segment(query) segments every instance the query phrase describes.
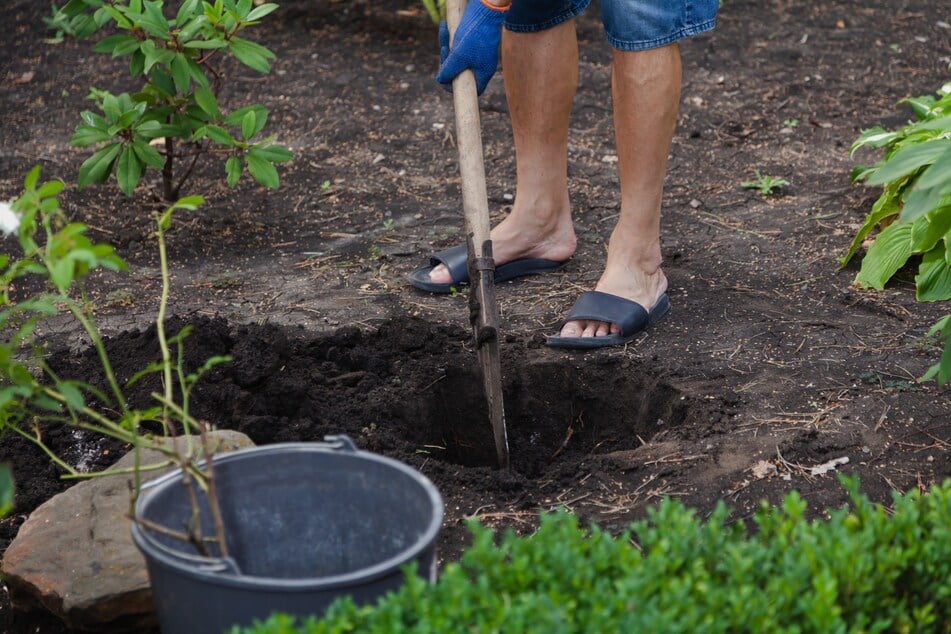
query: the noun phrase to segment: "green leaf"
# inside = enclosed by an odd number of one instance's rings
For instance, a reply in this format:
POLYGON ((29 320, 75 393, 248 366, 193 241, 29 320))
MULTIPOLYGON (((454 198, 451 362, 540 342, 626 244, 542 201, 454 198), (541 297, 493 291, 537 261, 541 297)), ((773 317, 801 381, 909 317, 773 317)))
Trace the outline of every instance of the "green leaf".
POLYGON ((951 268, 945 260, 945 245, 940 245, 923 255, 915 280, 916 284, 916 300, 921 301, 943 301, 951 298, 951 268))
POLYGON ((209 84, 209 81, 202 68, 197 62, 197 61, 190 56, 185 56, 186 64, 190 75, 193 81, 199 86, 208 88, 209 84))
POLYGON ((229 44, 223 40, 192 40, 183 45, 187 48, 196 49, 217 49, 226 48, 229 44))
POLYGON ((249 153, 244 157, 250 174, 257 182, 271 189, 276 189, 279 185, 279 177, 276 169, 272 163, 264 159, 249 153))
POLYGON ((72 261, 68 259, 60 259, 50 263, 48 267, 50 280, 60 292, 65 292, 72 284, 74 272, 74 265, 72 261))
POLYGON ((927 337, 934 337, 940 334, 940 339, 944 340, 944 347, 939 362, 930 367, 928 371, 919 380, 924 381, 935 378, 939 385, 943 386, 951 380, 951 314, 940 319, 929 331, 927 337))
POLYGON ((149 144, 141 140, 137 139, 132 142, 133 149, 140 161, 152 167, 159 169, 164 167, 165 161, 161 153, 149 144))
POLYGON ((14 496, 14 484, 12 470, 9 464, 0 464, 0 517, 7 515, 13 506, 14 496))
POLYGON ((81 410, 85 405, 85 400, 81 391, 76 386, 69 382, 62 382, 57 385, 58 390, 66 400, 66 403, 68 407, 74 410, 81 410))
POLYGON ((233 146, 237 143, 230 134, 225 129, 215 125, 207 125, 196 131, 196 136, 201 137, 208 137, 213 141, 222 145, 229 146, 233 146))
POLYGON ((951 147, 951 139, 941 139, 932 142, 907 146, 899 150, 882 163, 876 172, 869 177, 868 184, 879 185, 894 181, 911 174, 920 168, 932 163, 951 147))
POLYGON ((243 139, 247 140, 253 137, 257 123, 257 118, 255 112, 252 110, 247 112, 245 116, 243 117, 241 126, 243 139))
POLYGON ((123 149, 118 159, 115 172, 120 189, 125 195, 130 196, 134 193, 134 190, 139 181, 142 171, 142 164, 135 152, 132 145, 127 144, 123 149))
POLYGON ((200 195, 193 195, 178 199, 172 206, 172 209, 184 209, 192 211, 196 210, 201 205, 204 203, 204 197, 200 195))
POLYGON ((278 9, 279 5, 272 3, 266 3, 255 8, 249 13, 245 19, 247 21, 257 21, 278 9))
POLYGON ((78 180, 79 187, 82 188, 94 182, 104 182, 108 177, 111 171, 112 165, 122 149, 122 145, 118 143, 113 143, 101 149, 84 161, 80 168, 78 180))
POLYGON ((148 34, 163 40, 170 40, 169 23, 163 14, 161 9, 162 3, 159 1, 151 1, 147 0, 144 4, 145 13, 139 19, 139 24, 148 34))
MULTIPOLYGON (((941 188, 935 187, 923 190, 915 188, 905 193, 901 216, 903 222, 914 222, 921 217, 943 207, 951 205, 951 196, 944 193, 941 188)), ((945 187, 951 186, 951 182, 945 187)))
POLYGON ((140 49, 132 52, 129 62, 129 72, 134 78, 145 74, 145 56, 140 49))
POLYGON ((239 37, 235 36, 230 39, 230 50, 239 61, 252 69, 262 73, 267 73, 271 70, 268 61, 277 57, 271 51, 260 45, 239 37))
POLYGON ((64 181, 56 180, 45 182, 37 191, 37 195, 41 198, 49 198, 58 195, 64 188, 64 181))
POLYGON ((883 290, 886 282, 905 264, 912 253, 912 245, 911 241, 912 225, 907 223, 895 222, 887 227, 878 234, 862 261, 861 268, 855 279, 855 283, 863 287, 868 287, 883 290))
POLYGON ((114 137, 108 131, 81 124, 76 129, 76 131, 70 141, 71 144, 76 147, 84 147, 104 142, 112 139, 114 137))
POLYGON ((28 172, 24 179, 24 188, 27 190, 34 190, 38 181, 41 169, 39 165, 36 165, 28 172))
POLYGON ((229 187, 234 187, 240 179, 242 168, 240 159, 236 156, 232 156, 227 159, 225 166, 227 177, 227 183, 229 187))
POLYGON ((186 59, 180 54, 176 54, 171 61, 170 67, 175 86, 178 94, 183 95, 187 93, 190 86, 190 73, 186 59))
POLYGON ((951 184, 951 145, 937 159, 934 163, 925 170, 916 181, 915 187, 922 189, 937 187, 943 185, 947 186, 951 184))
POLYGON ((134 50, 138 48, 139 44, 135 37, 123 33, 119 33, 105 37, 94 45, 93 50, 100 53, 111 53, 113 57, 129 54, 134 50))
POLYGON ((894 188, 886 187, 884 192, 876 201, 853 240, 846 254, 839 260, 840 268, 845 266, 849 262, 870 232, 882 221, 888 217, 898 215, 900 210, 898 203, 898 197, 894 188))
POLYGON ((913 252, 924 253, 931 250, 951 229, 951 208, 946 208, 944 212, 936 211, 920 218, 913 223, 912 242, 913 252))
POLYGON ((284 147, 276 144, 266 145, 261 147, 257 146, 251 149, 250 153, 260 157, 271 162, 285 162, 293 159, 294 155, 284 147))
POLYGON ((212 90, 207 87, 200 87, 195 90, 194 95, 195 101, 202 110, 211 117, 217 118, 220 114, 216 98, 212 90))
POLYGON ((890 132, 879 126, 877 126, 869 129, 864 130, 852 145, 850 152, 850 156, 854 155, 857 150, 864 146, 875 148, 882 147, 889 144, 902 136, 899 132, 890 132))
POLYGON ((177 26, 182 27, 186 21, 197 15, 201 16, 200 12, 201 6, 201 0, 185 0, 181 5, 176 15, 175 22, 177 26))

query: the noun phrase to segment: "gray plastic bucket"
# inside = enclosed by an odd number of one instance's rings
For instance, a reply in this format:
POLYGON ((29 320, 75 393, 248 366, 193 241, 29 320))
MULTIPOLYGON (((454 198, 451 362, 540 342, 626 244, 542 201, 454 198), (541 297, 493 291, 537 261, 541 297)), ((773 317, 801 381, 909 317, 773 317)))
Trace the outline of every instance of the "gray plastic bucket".
MULTIPOLYGON (((435 541, 443 518, 442 500, 435 486, 420 473, 398 461, 356 449, 347 436, 327 436, 327 443, 296 443, 269 445, 216 456, 215 474, 230 554, 228 559, 201 557, 191 544, 132 524, 133 539, 146 558, 156 612, 164 634, 198 634, 223 632, 233 625, 250 625, 254 619, 264 620, 275 610, 298 616, 321 615, 338 596, 349 595, 358 603, 368 603, 404 583, 403 564, 416 561, 419 575, 434 582, 436 571, 435 541)), ((178 471, 149 482, 136 502, 136 515, 154 523, 181 530, 191 511, 178 471)), ((214 535, 203 500, 203 534, 214 535)))

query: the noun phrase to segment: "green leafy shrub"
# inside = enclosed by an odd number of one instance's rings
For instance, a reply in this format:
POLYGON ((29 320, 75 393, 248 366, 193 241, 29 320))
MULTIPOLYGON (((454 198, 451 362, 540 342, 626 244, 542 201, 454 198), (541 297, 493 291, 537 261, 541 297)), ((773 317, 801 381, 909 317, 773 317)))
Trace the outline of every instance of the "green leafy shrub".
POLYGON ((914 255, 921 255, 921 260, 915 280, 917 300, 934 301, 951 299, 951 158, 951 82, 938 90, 938 98, 927 96, 904 100, 911 108, 917 120, 893 132, 877 127, 864 131, 852 146, 852 153, 863 147, 884 148, 884 158, 871 167, 861 166, 852 171, 853 182, 863 181, 871 185, 882 186, 883 190, 839 264, 846 265, 875 228, 881 227, 864 257, 855 281, 858 285, 882 290, 889 279, 914 255))
POLYGON ((138 92, 115 95, 93 87, 89 96, 99 111, 83 111, 71 143, 78 147, 93 147, 96 151, 82 163, 78 180, 80 187, 107 180, 113 173, 123 194, 131 195, 145 170, 151 167, 161 172, 165 200, 175 201, 201 155, 214 154, 225 157, 225 173, 228 186, 235 186, 245 169, 258 183, 274 189, 280 184, 275 164, 292 159, 288 149, 273 142, 273 137, 261 137, 269 112, 263 105, 248 105, 226 114, 216 99, 224 77, 214 65, 225 55, 233 56, 242 64, 258 72, 268 73, 275 53, 239 35, 278 8, 273 2, 255 6, 252 0, 182 0, 174 17, 166 17, 162 0, 71 0, 46 21, 59 32, 84 38, 111 24, 115 31, 94 45, 95 51, 129 59, 129 74, 144 81, 138 92))
POLYGON ((538 532, 526 538, 507 532, 500 539, 476 522, 470 525, 475 541, 458 563, 449 563, 434 586, 408 574, 405 586, 371 606, 357 607, 348 599, 336 602, 322 621, 314 618, 300 624, 280 614, 243 631, 247 634, 442 633, 474 632, 485 633, 748 632, 948 632, 951 627, 951 480, 927 493, 895 494, 892 513, 859 493, 856 479, 842 479, 850 493, 851 507, 829 511, 829 521, 806 521, 806 503, 793 491, 778 509, 762 504, 755 517, 756 531, 750 536, 741 523, 728 523, 729 512, 722 502, 706 522, 676 501, 666 500, 627 532, 615 538, 596 527, 582 529, 574 516, 564 513, 543 516, 538 532))

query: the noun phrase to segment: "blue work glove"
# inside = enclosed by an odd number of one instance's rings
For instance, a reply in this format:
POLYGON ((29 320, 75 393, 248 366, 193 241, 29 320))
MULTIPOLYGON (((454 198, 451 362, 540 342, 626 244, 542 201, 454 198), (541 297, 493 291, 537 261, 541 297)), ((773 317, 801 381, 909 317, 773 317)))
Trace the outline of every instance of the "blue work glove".
POLYGON ((447 23, 441 22, 439 29, 440 55, 440 68, 435 80, 451 91, 452 80, 466 69, 471 69, 475 76, 478 94, 482 93, 497 69, 499 44, 501 36, 501 25, 504 20, 507 9, 493 9, 483 4, 482 0, 469 0, 454 36, 452 49, 449 44, 449 33, 447 23))

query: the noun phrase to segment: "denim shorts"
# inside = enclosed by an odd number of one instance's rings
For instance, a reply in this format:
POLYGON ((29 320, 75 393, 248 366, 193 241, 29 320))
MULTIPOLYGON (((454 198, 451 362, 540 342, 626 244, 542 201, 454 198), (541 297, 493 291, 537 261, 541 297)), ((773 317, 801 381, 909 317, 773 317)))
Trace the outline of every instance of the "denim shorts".
MULTIPOLYGON (((600 0, 601 14, 607 40, 617 50, 634 51, 657 48, 686 37, 709 30, 714 27, 719 0, 600 0)), ((514 0, 511 8, 507 13, 504 25, 509 31, 527 33, 548 29, 577 16, 586 10, 592 0, 514 0)))

